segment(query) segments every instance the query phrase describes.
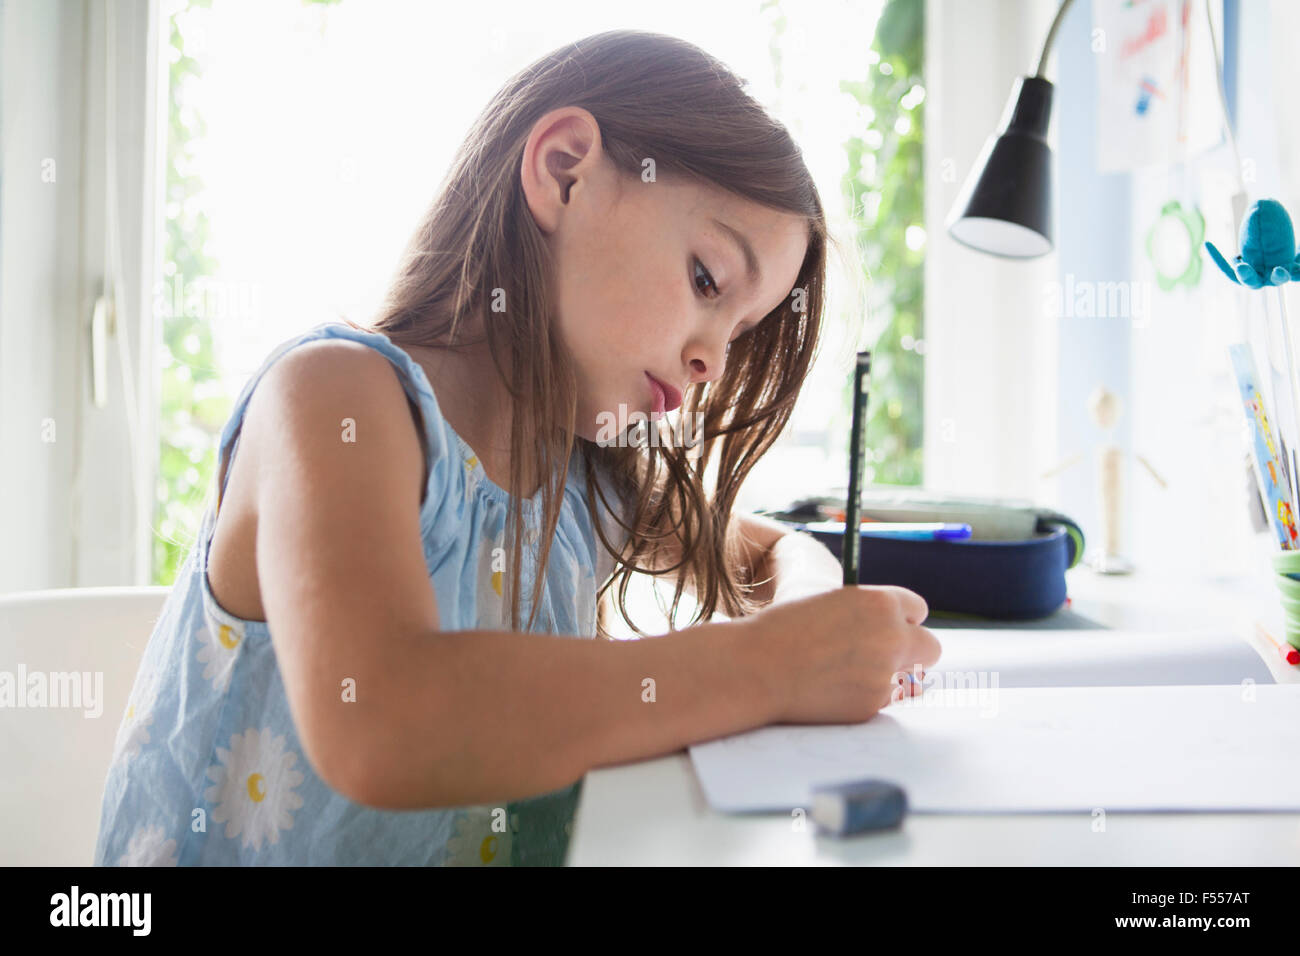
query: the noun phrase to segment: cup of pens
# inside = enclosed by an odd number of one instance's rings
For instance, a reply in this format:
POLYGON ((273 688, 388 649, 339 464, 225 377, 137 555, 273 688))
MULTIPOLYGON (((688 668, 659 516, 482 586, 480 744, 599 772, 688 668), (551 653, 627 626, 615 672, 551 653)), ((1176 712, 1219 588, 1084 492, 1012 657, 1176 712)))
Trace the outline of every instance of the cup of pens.
POLYGON ((1300 648, 1300 551, 1288 550, 1275 553, 1272 558, 1275 583, 1280 593, 1284 616, 1286 641, 1294 647, 1300 648))

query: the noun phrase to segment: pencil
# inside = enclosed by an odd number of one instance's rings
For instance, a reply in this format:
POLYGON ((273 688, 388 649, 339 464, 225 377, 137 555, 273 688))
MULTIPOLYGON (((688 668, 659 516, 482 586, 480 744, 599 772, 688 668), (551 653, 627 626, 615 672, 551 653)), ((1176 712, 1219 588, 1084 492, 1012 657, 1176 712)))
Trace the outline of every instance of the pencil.
POLYGON ((855 369, 849 462, 849 484, 843 545, 842 550, 843 584, 847 586, 859 584, 861 485, 864 468, 866 420, 871 353, 868 349, 857 354, 855 369))
POLYGON ((1258 620, 1256 626, 1257 632, 1276 648, 1279 654, 1286 663, 1293 665, 1300 664, 1300 651, 1289 644, 1285 645, 1279 643, 1264 627, 1258 620))

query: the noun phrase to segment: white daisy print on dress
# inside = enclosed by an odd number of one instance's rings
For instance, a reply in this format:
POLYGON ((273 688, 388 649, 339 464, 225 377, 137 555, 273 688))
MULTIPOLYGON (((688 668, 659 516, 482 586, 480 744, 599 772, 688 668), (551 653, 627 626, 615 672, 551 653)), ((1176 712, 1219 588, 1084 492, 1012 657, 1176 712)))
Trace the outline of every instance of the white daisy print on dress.
POLYGON ((166 832, 162 826, 146 826, 132 835, 125 852, 118 860, 117 866, 177 866, 176 841, 167 837, 166 832))
POLYGON ((293 812, 303 806, 302 797, 293 789, 303 783, 304 775, 293 768, 298 754, 285 748, 284 735, 274 736, 269 728, 249 728, 242 734, 232 734, 230 750, 217 747, 218 764, 209 767, 207 774, 215 783, 205 793, 207 800, 215 805, 211 819, 217 823, 226 823, 226 837, 232 839, 242 836, 243 845, 259 851, 264 840, 276 844, 282 831, 293 828, 293 812))
POLYGON ((455 831, 446 844, 447 854, 442 865, 451 866, 510 866, 513 821, 507 821, 505 807, 474 807, 456 810, 455 831), (494 828, 494 821, 501 821, 494 828))
POLYGON ((480 466, 477 456, 472 456, 462 459, 466 470, 465 485, 465 501, 467 502, 471 499, 473 491, 484 474, 484 470, 480 466))
POLYGON ((156 688, 150 685, 135 692, 130 699, 115 739, 114 750, 114 760, 119 758, 130 759, 139 754, 143 746, 150 742, 150 734, 146 728, 153 722, 152 708, 156 695, 156 688))
POLYGON ((209 618, 203 627, 196 632, 195 637, 200 646, 197 655, 197 660, 206 665, 202 677, 211 681, 215 689, 223 692, 228 688, 236 659, 243 642, 243 635, 239 629, 209 618))
POLYGON ((483 629, 508 628, 508 611, 504 598, 508 561, 502 538, 486 534, 479 544, 477 589, 476 626, 483 629))

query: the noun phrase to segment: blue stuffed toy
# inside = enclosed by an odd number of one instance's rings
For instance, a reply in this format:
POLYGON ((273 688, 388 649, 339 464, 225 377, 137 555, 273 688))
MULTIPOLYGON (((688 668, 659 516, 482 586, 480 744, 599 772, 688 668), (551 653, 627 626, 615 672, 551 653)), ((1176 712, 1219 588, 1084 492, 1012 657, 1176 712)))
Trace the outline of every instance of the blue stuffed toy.
POLYGON ((1206 241, 1205 245, 1213 260, 1228 278, 1251 289, 1259 289, 1266 285, 1280 286, 1291 280, 1300 281, 1300 259, 1297 255, 1294 231, 1290 217, 1283 206, 1275 200, 1265 199, 1254 202, 1242 224, 1240 235, 1241 254, 1229 264, 1212 243, 1206 241))

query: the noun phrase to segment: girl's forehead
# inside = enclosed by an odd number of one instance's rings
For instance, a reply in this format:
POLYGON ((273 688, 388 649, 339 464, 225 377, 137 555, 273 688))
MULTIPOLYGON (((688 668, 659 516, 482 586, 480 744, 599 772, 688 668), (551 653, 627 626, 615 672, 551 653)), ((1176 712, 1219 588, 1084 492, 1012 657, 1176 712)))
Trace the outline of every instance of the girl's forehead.
POLYGON ((683 212, 712 227, 720 220, 733 226, 754 232, 781 231, 793 230, 797 226, 809 227, 807 218, 799 214, 776 209, 759 203, 716 184, 690 180, 671 183, 669 188, 674 190, 683 212))
POLYGON ((690 232, 700 230, 726 239, 729 231, 752 237, 755 246, 765 246, 769 256, 793 243, 796 234, 802 242, 799 254, 811 239, 813 225, 807 217, 761 204, 713 182, 675 173, 658 176, 654 181, 644 182, 639 177, 629 178, 622 188, 631 190, 639 199, 632 205, 641 207, 635 215, 664 218, 683 224, 690 232))

